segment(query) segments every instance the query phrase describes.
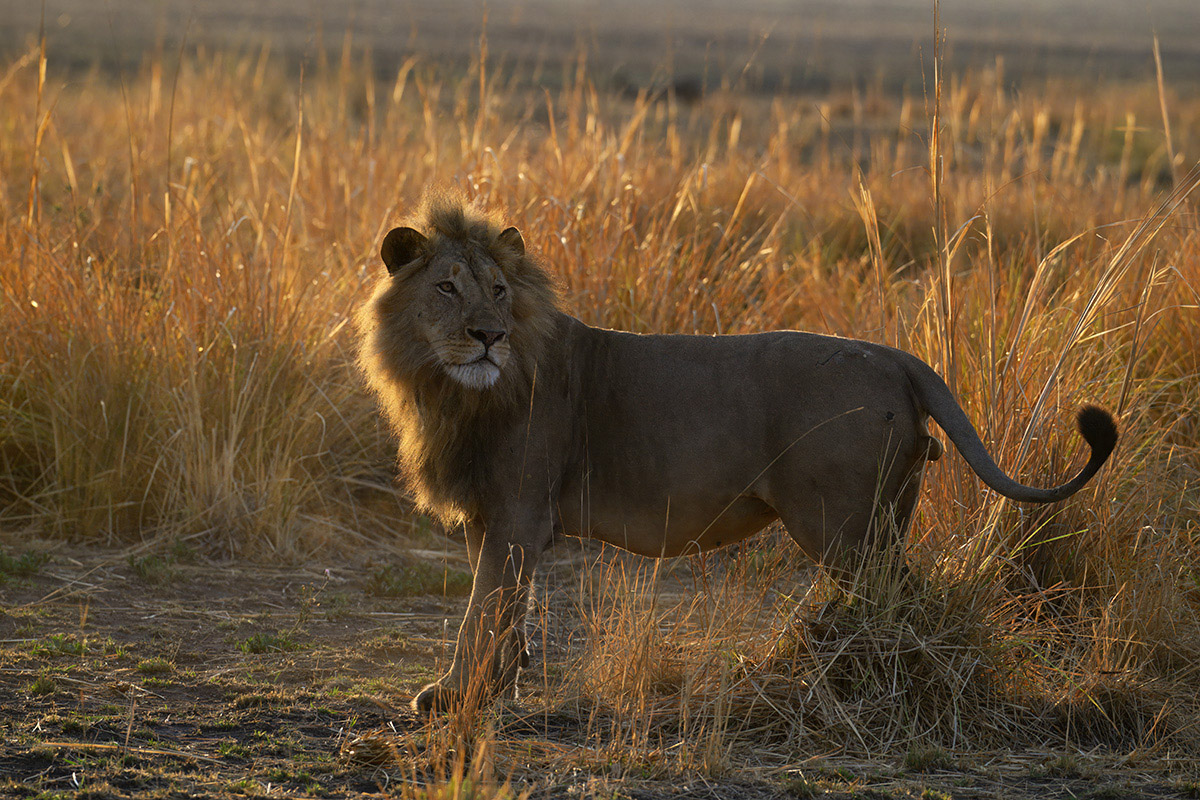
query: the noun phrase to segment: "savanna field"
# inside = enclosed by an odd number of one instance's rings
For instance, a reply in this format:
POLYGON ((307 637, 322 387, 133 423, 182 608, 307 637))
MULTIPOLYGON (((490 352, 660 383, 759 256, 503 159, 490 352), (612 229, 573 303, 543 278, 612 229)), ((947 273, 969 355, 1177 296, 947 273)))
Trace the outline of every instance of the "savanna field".
POLYGON ((63 71, 37 46, 0 66, 0 796, 19 797, 338 796, 465 797, 1200 797, 1200 245, 1193 164, 1200 147, 1200 93, 1151 78, 1102 84, 1051 76, 1013 86, 1003 69, 944 69, 901 92, 870 80, 811 93, 745 92, 736 71, 700 94, 670 80, 638 90, 600 80, 583 52, 569 67, 533 76, 489 57, 485 39, 467 68, 416 58, 386 72, 353 46, 297 72, 267 52, 163 52, 126 71, 63 71), (1095 401, 1119 415, 1121 443, 1103 472, 1070 502, 1043 508, 1016 505, 986 490, 954 450, 930 469, 901 572, 881 554, 844 587, 810 565, 779 530, 708 556, 653 562, 570 541, 552 555, 530 619, 535 655, 518 703, 426 723, 406 708, 413 691, 448 663, 469 583, 463 541, 411 512, 395 486, 394 448, 357 370, 354 314, 383 270, 377 247, 436 185, 503 212, 561 284, 565 309, 590 324, 641 332, 736 333, 791 327, 893 344, 923 357, 946 378, 1003 468, 1028 484, 1053 485, 1080 466, 1074 409, 1095 401))

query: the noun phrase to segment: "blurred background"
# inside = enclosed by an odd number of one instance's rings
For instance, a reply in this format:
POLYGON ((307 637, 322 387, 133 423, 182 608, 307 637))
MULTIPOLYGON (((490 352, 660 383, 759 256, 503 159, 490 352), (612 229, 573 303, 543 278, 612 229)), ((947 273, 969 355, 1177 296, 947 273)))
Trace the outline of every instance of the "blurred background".
MULTIPOLYGON (((178 48, 181 43, 223 51, 264 48, 294 65, 340 49, 347 36, 356 50, 372 52, 375 69, 392 74, 405 58, 415 55, 467 66, 486 27, 490 50, 506 66, 540 68, 539 80, 554 81, 562 65, 575 63, 581 51, 587 54, 592 79, 608 78, 615 86, 644 88, 668 73, 683 96, 734 81, 755 92, 819 91, 858 77, 899 91, 921 82, 921 65, 932 62, 933 4, 925 0, 613 0, 601 3, 579 0, 352 0, 337 3, 227 0, 50 0, 44 4, 23 0, 0 0, 0 54, 22 51, 34 40, 43 16, 54 69, 138 65, 146 51, 178 48)), ((999 60, 1009 81, 1067 73, 1099 79, 1152 79, 1151 42, 1156 31, 1172 83, 1200 78, 1200 17, 1195 0, 1059 0, 957 0, 941 4, 941 24, 947 34, 948 68, 992 67, 999 60)))

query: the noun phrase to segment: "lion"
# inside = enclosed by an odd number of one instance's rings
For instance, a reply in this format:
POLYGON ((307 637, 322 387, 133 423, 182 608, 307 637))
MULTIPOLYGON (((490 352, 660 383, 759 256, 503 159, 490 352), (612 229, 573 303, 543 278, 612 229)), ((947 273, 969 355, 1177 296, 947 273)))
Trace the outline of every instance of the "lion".
POLYGON ((1086 405, 1077 413, 1078 428, 1092 453, 1077 475, 1054 489, 1019 484, 999 468, 945 383, 928 364, 901 350, 864 341, 788 330, 736 335, 643 335, 591 327, 564 312, 550 274, 527 252, 520 231, 455 199, 429 201, 413 227, 396 227, 384 237, 380 254, 387 271, 360 313, 360 365, 399 442, 399 471, 418 508, 450 527, 463 527, 474 584, 449 671, 413 698, 420 712, 456 707, 478 686, 481 696, 513 695, 518 670, 528 663, 524 630, 526 598, 540 555, 561 535, 593 538, 645 556, 670 557, 706 551, 742 540, 778 520, 809 557, 835 565, 864 550, 879 530, 894 539, 904 534, 913 514, 926 464, 942 455, 942 446, 927 430, 927 418, 935 420, 983 483, 1007 498, 1026 503, 1050 503, 1072 496, 1098 472, 1117 444, 1116 422, 1106 410, 1086 405))

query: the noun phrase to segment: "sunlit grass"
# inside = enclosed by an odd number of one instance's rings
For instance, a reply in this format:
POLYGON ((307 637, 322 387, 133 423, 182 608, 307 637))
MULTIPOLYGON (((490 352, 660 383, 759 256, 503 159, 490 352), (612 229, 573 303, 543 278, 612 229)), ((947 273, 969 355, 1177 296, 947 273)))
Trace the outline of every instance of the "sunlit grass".
MULTIPOLYGON (((872 563, 850 593, 822 574, 805 597, 790 544, 712 573, 698 564, 700 596, 664 600, 654 568, 608 564, 582 578, 576 596, 588 640, 560 681, 535 667, 521 679, 624 750, 588 755, 605 769, 726 771, 735 763, 785 764, 801 751, 899 754, 1063 741, 1192 748, 1200 633, 1200 417, 1200 256, 1186 156, 1200 149, 1200 98, 1159 93, 1154 85, 1084 87, 1057 80, 1013 94, 993 72, 947 78, 935 122, 932 97, 894 97, 875 89, 769 100, 722 90, 691 106, 664 96, 623 97, 597 88, 584 70, 549 95, 478 66, 461 78, 412 62, 389 81, 352 57, 296 80, 268 59, 222 56, 148 65, 135 75, 73 78, 39 78, 39 51, 0 70, 0 524, 7 538, 188 547, 204 555, 290 559, 422 534, 393 491, 392 449, 354 368, 351 316, 378 270, 377 243, 431 184, 450 185, 506 214, 562 283, 568 309, 588 323, 646 332, 729 333, 796 327, 891 343, 919 354, 944 374, 1003 466, 1030 484, 1058 483, 1081 447, 1069 419, 1078 403, 1095 400, 1121 414, 1122 442, 1106 470, 1072 502, 1049 509, 1018 508, 989 494, 954 454, 931 468, 909 549, 912 576, 872 563), (1166 101, 1174 148, 1160 130, 1166 101)), ((455 779, 492 774, 456 752, 455 779)))

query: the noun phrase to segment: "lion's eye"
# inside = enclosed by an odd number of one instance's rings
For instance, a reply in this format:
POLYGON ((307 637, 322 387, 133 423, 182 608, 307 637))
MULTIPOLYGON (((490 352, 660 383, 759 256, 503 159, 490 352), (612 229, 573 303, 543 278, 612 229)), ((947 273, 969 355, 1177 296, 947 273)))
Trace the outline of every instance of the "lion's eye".
POLYGON ((507 292, 506 288, 502 285, 497 284, 494 288, 493 292, 496 299, 500 299, 504 297, 507 292))
POLYGON ((436 284, 437 290, 447 295, 452 295, 456 293, 456 288, 454 283, 450 281, 444 281, 436 284))

